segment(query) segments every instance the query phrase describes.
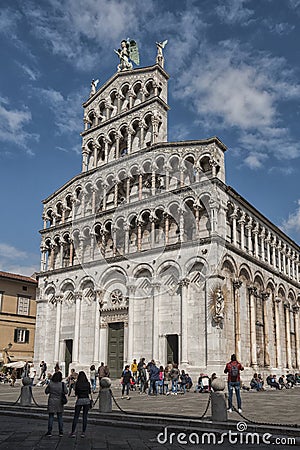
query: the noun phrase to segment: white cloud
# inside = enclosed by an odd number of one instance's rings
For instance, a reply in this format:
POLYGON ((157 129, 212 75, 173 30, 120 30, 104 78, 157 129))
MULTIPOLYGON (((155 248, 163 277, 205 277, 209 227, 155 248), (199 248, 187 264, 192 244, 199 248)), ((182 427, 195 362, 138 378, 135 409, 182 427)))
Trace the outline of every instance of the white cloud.
POLYGON ((31 276, 35 272, 39 271, 39 255, 35 254, 31 254, 17 248, 9 244, 1 242, 0 245, 0 270, 2 271, 19 274, 27 276, 31 276))
POLYGON ((254 52, 248 47, 242 47, 238 41, 225 41, 220 43, 218 47, 209 45, 205 43, 201 46, 199 53, 194 55, 193 60, 187 69, 181 65, 175 94, 176 98, 183 100, 199 114, 198 123, 204 124, 208 128, 213 126, 215 133, 219 134, 221 129, 232 129, 238 136, 238 143, 245 150, 250 152, 245 162, 253 168, 262 167, 263 156, 258 158, 258 154, 271 154, 280 159, 295 158, 300 155, 300 144, 292 137, 289 129, 280 126, 281 117, 278 105, 283 101, 300 98, 300 86, 297 82, 295 75, 290 71, 284 58, 278 58, 263 52, 254 52))
POLYGON ((9 99, 0 96, 0 141, 13 143, 25 149, 28 155, 32 156, 33 154, 29 146, 29 142, 33 140, 38 141, 39 137, 37 134, 31 133, 26 130, 26 126, 30 123, 32 118, 31 113, 27 108, 23 107, 23 109, 9 109, 9 99))
POLYGON ((32 25, 32 32, 48 46, 54 54, 62 56, 74 64, 78 69, 85 70, 94 66, 96 60, 95 54, 101 54, 101 59, 108 49, 112 49, 120 39, 126 37, 129 32, 134 33, 139 27, 142 21, 146 18, 147 12, 151 10, 152 0, 144 4, 141 12, 139 0, 133 0, 129 2, 117 0, 68 0, 49 0, 47 7, 35 3, 27 2, 22 5, 22 10, 28 20, 32 25))
POLYGON ((300 200, 298 200, 298 206, 294 212, 289 215, 288 219, 283 222, 283 226, 282 226, 285 232, 289 232, 294 231, 298 233, 300 232, 300 200))
POLYGON ((14 259, 19 258, 23 258, 27 256, 27 254, 23 251, 16 249, 15 247, 5 243, 0 243, 0 258, 14 259))
POLYGON ((30 68, 28 65, 20 63, 21 62, 16 61, 16 63, 21 69, 29 78, 30 80, 35 81, 40 77, 40 72, 37 70, 30 68))
POLYGON ((245 158, 244 162, 249 168, 254 169, 259 169, 263 167, 263 162, 267 157, 267 155, 253 152, 249 152, 251 153, 245 158))
POLYGON ((44 88, 34 88, 33 91, 37 94, 39 99, 43 104, 47 104, 54 114, 56 127, 59 134, 71 133, 80 133, 83 129, 83 120, 82 122, 83 115, 82 104, 84 97, 83 93, 78 91, 71 93, 65 97, 58 91, 51 88, 46 89, 44 88))
POLYGON ((251 16, 253 15, 254 11, 249 9, 244 6, 244 4, 249 3, 249 0, 223 0, 216 8, 216 12, 219 17, 224 23, 229 24, 233 24, 238 23, 243 24, 247 23, 251 16))

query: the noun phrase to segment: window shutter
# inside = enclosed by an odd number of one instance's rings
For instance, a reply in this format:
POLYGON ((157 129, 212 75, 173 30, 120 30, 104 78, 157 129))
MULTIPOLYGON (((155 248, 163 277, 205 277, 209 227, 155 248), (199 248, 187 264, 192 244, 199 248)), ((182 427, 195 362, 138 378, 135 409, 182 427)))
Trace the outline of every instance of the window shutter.
POLYGON ((15 343, 18 342, 18 329, 15 329, 14 332, 14 341, 15 343))
POLYGON ((25 343, 28 343, 29 341, 29 330, 26 330, 25 333, 25 343))

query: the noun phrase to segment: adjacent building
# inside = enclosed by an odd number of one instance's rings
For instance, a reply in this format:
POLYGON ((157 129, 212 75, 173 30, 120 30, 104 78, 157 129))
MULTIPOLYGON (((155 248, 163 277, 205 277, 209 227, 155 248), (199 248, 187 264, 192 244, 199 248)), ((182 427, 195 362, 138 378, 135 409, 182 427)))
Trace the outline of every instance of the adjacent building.
POLYGON ((168 103, 167 94, 169 76, 164 68, 162 50, 153 66, 135 69, 123 67, 97 90, 93 84, 90 96, 84 104, 84 130, 82 134, 82 171, 42 202, 44 206, 39 283, 35 348, 36 364, 42 359, 53 365, 58 361, 68 373, 70 364, 77 369, 86 369, 93 363, 97 365, 102 361, 110 365, 112 376, 119 376, 124 364, 135 358, 154 359, 164 365, 169 361, 175 361, 195 377, 201 371, 223 373, 224 364, 233 352, 242 360, 248 375, 258 370, 263 373, 300 369, 299 307, 300 303, 299 246, 288 237, 226 183, 224 161, 226 146, 216 137, 191 141, 169 142, 167 138, 168 103))
POLYGON ((16 361, 33 361, 34 351, 35 321, 36 323, 36 298, 37 280, 34 278, 6 272, 0 272, 0 337, 1 359, 3 364, 16 361))

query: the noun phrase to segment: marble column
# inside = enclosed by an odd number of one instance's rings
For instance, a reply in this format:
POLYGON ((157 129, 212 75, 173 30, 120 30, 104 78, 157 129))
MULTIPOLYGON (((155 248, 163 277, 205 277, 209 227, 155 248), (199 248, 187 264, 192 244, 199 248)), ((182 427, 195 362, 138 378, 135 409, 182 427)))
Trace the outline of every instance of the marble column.
POLYGON ((265 241, 265 228, 263 227, 260 235, 261 241, 261 259, 264 263, 265 259, 265 249, 264 245, 265 241))
POLYGON ((160 361, 159 348, 159 309, 160 297, 159 299, 160 291, 160 283, 156 282, 152 282, 152 297, 153 295, 152 302, 152 356, 155 361, 160 361))
POLYGON ((287 356, 286 360, 287 368, 291 369, 292 367, 291 347, 291 343, 290 324, 290 307, 289 303, 284 303, 285 319, 285 324, 286 344, 286 356, 287 356))
POLYGON ((125 255, 129 253, 129 233, 130 227, 126 222, 124 225, 125 238, 124 241, 124 251, 125 255))
POLYGON ((245 220, 245 213, 242 213, 241 217, 238 222, 240 225, 240 245, 242 250, 245 250, 245 220))
POLYGON ((70 239, 70 249, 69 262, 69 266, 72 266, 73 265, 74 253, 74 246, 73 239, 70 239))
POLYGON ((272 253, 271 262, 271 264, 275 270, 276 268, 276 237, 274 236, 270 245, 271 245, 272 253))
POLYGON ((137 251, 140 252, 141 252, 142 248, 142 225, 143 223, 140 219, 137 223, 137 251))
POLYGON ((250 287, 248 288, 250 300, 250 345, 251 365, 255 371, 256 367, 257 369, 257 353, 256 332, 256 307, 255 303, 256 289, 255 287, 250 287))
POLYGON ((266 247, 267 253, 267 261, 269 265, 271 265, 271 261, 270 246, 271 238, 271 234, 272 233, 268 232, 267 237, 265 241, 267 245, 267 249, 266 247))
POLYGON ((254 255, 257 259, 259 256, 259 250, 258 241, 259 225, 257 222, 254 229, 253 228, 254 242, 254 255))
POLYGON ((135 296, 136 286, 132 284, 128 284, 127 286, 128 290, 128 332, 127 353, 127 362, 131 362, 134 357, 134 312, 135 296))
POLYGON ((233 282, 234 300, 234 322, 235 332, 234 330, 235 336, 235 353, 237 357, 237 360, 240 361, 242 357, 241 352, 241 332, 240 311, 240 295, 239 290, 242 284, 243 283, 239 280, 234 280, 233 282))
POLYGON ((232 213, 230 217, 231 217, 232 221, 232 241, 233 245, 236 245, 237 243, 237 209, 235 208, 233 213, 232 213))
POLYGON ((296 367, 298 370, 299 372, 300 368, 300 338, 299 319, 299 309, 300 309, 298 305, 294 305, 293 307, 294 317, 295 334, 296 348, 296 367))
POLYGON ((80 315, 82 296, 82 292, 76 292, 74 293, 75 299, 75 310, 74 331, 73 352, 73 362, 78 363, 79 361, 79 351, 80 331, 80 315))
POLYGON ((280 369, 282 365, 281 353, 281 349, 280 322, 280 314, 279 310, 281 299, 282 298, 276 297, 275 300, 275 319, 276 339, 276 352, 277 368, 280 369))
POLYGON ((263 318, 264 330, 263 328, 264 334, 264 366, 269 368, 270 364, 270 359, 269 338, 269 324, 268 319, 270 314, 268 311, 268 300, 270 295, 267 291, 262 293, 263 307, 263 318))
POLYGON ((59 362, 60 348, 60 336, 61 322, 62 302, 62 297, 63 296, 59 295, 55 297, 56 305, 56 320, 55 333, 54 340, 55 338, 54 345, 54 360, 55 362, 59 362))
POLYGON ((169 215, 166 213, 164 213, 165 225, 165 244, 167 247, 169 240, 169 215))
POLYGON ((253 254, 252 241, 252 232, 251 234, 252 229, 252 225, 253 219, 251 218, 249 218, 249 220, 246 226, 245 227, 247 230, 247 234, 248 248, 248 252, 251 256, 253 254))
POLYGON ((126 203, 130 203, 130 177, 128 177, 126 181, 126 203))
POLYGON ((138 183, 138 199, 141 200, 142 200, 142 196, 143 182, 143 174, 141 173, 139 174, 138 183))
POLYGON ((188 278, 184 278, 179 282, 181 293, 181 359, 181 364, 188 364, 188 288, 190 281, 188 278))
POLYGON ((96 366, 98 366, 100 362, 99 356, 99 352, 100 342, 102 346, 106 344, 101 342, 100 341, 100 309, 103 302, 104 292, 103 290, 96 290, 95 292, 94 307, 95 326, 94 335, 94 352, 93 361, 96 366))
POLYGON ((42 244, 40 248, 41 254, 41 264, 40 269, 41 267, 41 272, 45 271, 46 269, 46 258, 47 250, 45 246, 43 245, 42 244))
POLYGON ((151 213, 149 220, 150 218, 151 226, 151 248, 153 249, 155 246, 155 224, 156 220, 154 216, 151 213))
POLYGON ((277 246, 278 258, 278 271, 280 272, 282 271, 281 256, 281 252, 282 248, 280 239, 277 246))

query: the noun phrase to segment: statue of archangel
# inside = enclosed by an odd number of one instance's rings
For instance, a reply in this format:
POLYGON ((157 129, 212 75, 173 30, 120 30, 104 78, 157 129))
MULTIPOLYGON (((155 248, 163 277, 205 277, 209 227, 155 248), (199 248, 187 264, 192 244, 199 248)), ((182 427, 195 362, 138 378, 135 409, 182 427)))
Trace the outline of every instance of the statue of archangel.
POLYGON ((121 42, 121 46, 118 50, 114 50, 115 52, 118 56, 120 60, 120 62, 117 67, 117 71, 132 70, 133 68, 133 63, 134 63, 139 66, 139 54, 138 47, 136 41, 128 39, 126 40, 122 40, 121 42))

